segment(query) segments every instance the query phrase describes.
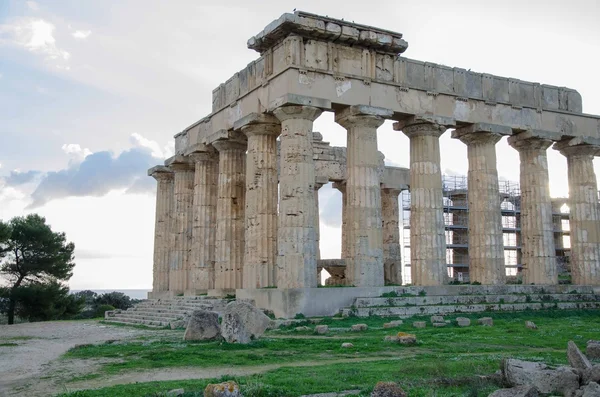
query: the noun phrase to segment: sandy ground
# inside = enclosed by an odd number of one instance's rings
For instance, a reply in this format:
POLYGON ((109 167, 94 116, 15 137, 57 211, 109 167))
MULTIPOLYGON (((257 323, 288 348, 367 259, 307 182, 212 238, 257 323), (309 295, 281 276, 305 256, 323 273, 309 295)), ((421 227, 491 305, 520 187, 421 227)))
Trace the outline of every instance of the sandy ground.
POLYGON ((72 377, 93 372, 100 362, 91 360, 59 360, 60 356, 75 345, 102 343, 108 340, 121 340, 132 339, 150 334, 156 336, 159 331, 103 325, 96 321, 73 321, 45 322, 11 325, 0 325, 0 396, 46 396, 64 391, 64 381, 72 377))

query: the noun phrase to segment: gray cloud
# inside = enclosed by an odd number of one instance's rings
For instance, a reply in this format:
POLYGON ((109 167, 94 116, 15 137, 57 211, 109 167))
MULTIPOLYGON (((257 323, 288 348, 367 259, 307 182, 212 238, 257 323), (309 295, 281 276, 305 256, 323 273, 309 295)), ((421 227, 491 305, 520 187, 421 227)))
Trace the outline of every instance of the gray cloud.
POLYGON ((4 178, 4 181, 7 186, 17 186, 29 183, 34 181, 38 176, 42 175, 42 172, 34 170, 29 171, 25 172, 16 171, 12 171, 8 176, 4 178))
POLYGON ((332 188, 331 183, 322 187, 319 191, 320 222, 328 226, 337 228, 341 227, 342 221, 342 194, 336 189, 332 188))
POLYGON ((80 163, 72 164, 66 169, 54 172, 49 172, 43 175, 40 183, 31 195, 33 201, 27 208, 34 208, 42 206, 52 200, 73 196, 102 196, 115 189, 127 189, 126 193, 144 193, 152 191, 154 187, 152 179, 147 176, 146 171, 157 163, 156 159, 148 148, 136 147, 121 153, 115 158, 111 152, 105 151, 97 152, 89 155, 80 163))

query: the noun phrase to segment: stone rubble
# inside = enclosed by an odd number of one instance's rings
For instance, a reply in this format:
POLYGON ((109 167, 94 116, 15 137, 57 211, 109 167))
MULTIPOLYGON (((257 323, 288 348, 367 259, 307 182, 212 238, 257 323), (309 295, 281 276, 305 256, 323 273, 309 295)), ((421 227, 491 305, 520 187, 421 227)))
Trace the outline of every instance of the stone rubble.
POLYGON ((246 302, 233 301, 226 306, 224 310, 221 326, 221 332, 224 339, 230 343, 240 343, 247 344, 263 335, 272 321, 263 312, 254 306, 246 302))
POLYGON ((184 336, 184 340, 190 341, 191 340, 217 340, 221 339, 221 332, 218 313, 214 312, 200 310, 196 310, 192 314, 188 322, 184 336))

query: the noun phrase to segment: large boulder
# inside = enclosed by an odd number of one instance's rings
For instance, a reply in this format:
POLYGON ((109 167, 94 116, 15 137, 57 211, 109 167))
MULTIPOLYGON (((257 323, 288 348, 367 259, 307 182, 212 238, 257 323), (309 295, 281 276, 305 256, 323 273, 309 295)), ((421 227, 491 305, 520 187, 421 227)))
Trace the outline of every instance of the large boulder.
POLYGON ((532 385, 536 387, 540 393, 547 394, 557 392, 566 395, 572 395, 579 387, 579 377, 573 368, 565 367, 560 367, 556 369, 552 369, 543 363, 525 361, 514 359, 505 359, 502 364, 502 373, 505 381, 512 387, 526 385, 532 385))
POLYGON ((582 370, 587 370, 592 368, 591 364, 587 357, 582 353, 573 341, 569 341, 567 349, 567 356, 569 364, 574 368, 582 370))
POLYGON ((407 397, 406 392, 399 386, 394 382, 378 382, 371 393, 371 397, 407 397))
POLYGON ((223 317, 221 327, 221 333, 224 339, 230 343, 240 343, 245 344, 250 343, 251 340, 256 339, 263 335, 266 330, 269 326, 271 321, 263 312, 254 306, 246 302, 233 301, 226 306, 223 312, 223 317))
POLYGON ((587 343, 586 350, 586 354, 589 359, 600 359, 600 341, 594 340, 588 340, 587 343))
POLYGON ((184 340, 192 341, 195 340, 217 340, 221 339, 220 325, 218 321, 219 316, 216 312, 201 310, 194 310, 188 322, 184 336, 184 340))
POLYGON ((239 387, 237 383, 233 381, 228 381, 223 383, 215 384, 211 384, 207 385, 204 391, 204 397, 242 397, 239 387))
POLYGON ((539 393, 538 389, 534 386, 530 385, 522 385, 524 386, 519 386, 511 388, 503 389, 498 390, 489 395, 488 397, 538 397, 539 393))
POLYGON ((593 365, 593 367, 587 370, 583 371, 582 382, 582 384, 586 384, 590 382, 593 382, 600 383, 600 365, 593 365))
POLYGON ((580 389, 581 393, 581 397, 596 397, 600 396, 600 386, 599 384, 594 382, 590 382, 590 383, 580 389))

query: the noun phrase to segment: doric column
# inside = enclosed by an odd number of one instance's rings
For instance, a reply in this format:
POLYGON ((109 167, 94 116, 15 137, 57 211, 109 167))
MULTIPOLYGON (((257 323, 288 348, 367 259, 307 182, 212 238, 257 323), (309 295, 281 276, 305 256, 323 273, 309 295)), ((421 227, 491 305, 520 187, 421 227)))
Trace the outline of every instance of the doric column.
POLYGON ((281 125, 275 116, 253 113, 234 124, 234 129, 240 129, 248 137, 248 149, 246 157, 246 186, 245 231, 245 252, 243 274, 243 288, 262 288, 276 286, 277 230, 277 201, 278 191, 277 158, 276 140, 281 131, 281 125))
POLYGON ((212 145, 219 151, 218 199, 217 197, 215 272, 215 289, 220 290, 231 291, 242 287, 245 234, 245 212, 246 142, 235 140, 214 141, 212 145))
POLYGON ((394 130, 400 130, 410 138, 410 244, 412 285, 436 285, 447 284, 449 280, 447 271, 445 229, 443 213, 443 190, 440 163, 440 153, 439 138, 454 121, 439 117, 422 117, 414 116, 394 124, 394 130))
POLYGON ((323 112, 319 109, 311 106, 292 105, 276 108, 273 113, 280 120, 282 125, 280 141, 280 184, 278 240, 277 277, 277 288, 313 288, 317 286, 317 275, 314 188, 315 180, 315 170, 313 156, 313 121, 323 112))
POLYGON ((342 214, 341 237, 341 259, 346 259, 348 254, 347 247, 347 214, 346 207, 347 209, 346 198, 346 185, 345 180, 341 182, 337 182, 333 184, 333 188, 334 188, 341 192, 342 196, 342 214))
POLYGON ((578 285, 600 285, 600 214, 598 202, 598 194, 597 181, 593 166, 594 156, 600 154, 600 147, 595 145, 579 144, 577 139, 573 139, 573 143, 568 141, 555 144, 555 148, 567 157, 569 189, 569 210, 571 249, 571 269, 572 283, 578 285))
POLYGON ((322 186, 328 183, 328 180, 321 180, 320 181, 318 177, 315 183, 314 193, 315 209, 315 228, 316 250, 316 256, 317 260, 321 259, 320 250, 320 225, 319 202, 319 197, 318 192, 322 186))
POLYGON ((557 284, 558 281, 552 217, 552 207, 549 186, 549 179, 546 149, 552 145, 552 140, 522 134, 509 137, 508 143, 519 152, 520 160, 520 188, 521 192, 520 209, 520 234, 522 271, 524 284, 557 284))
POLYGON ((478 123, 453 131, 452 137, 457 138, 467 145, 469 168, 468 174, 469 242, 469 270, 471 282, 479 282, 486 285, 506 284, 506 276, 502 224, 501 201, 499 188, 495 145, 503 136, 511 133, 511 129, 507 127, 478 123))
POLYGON ((170 253, 169 291, 175 294, 180 294, 184 292, 187 287, 187 277, 190 267, 190 256, 192 237, 193 213, 194 173, 194 166, 189 157, 177 155, 167 161, 174 174, 174 189, 173 222, 172 226, 173 238, 173 248, 170 253))
POLYGON ((169 243, 171 230, 171 223, 173 206, 174 182, 173 172, 165 166, 157 166, 148 170, 148 174, 157 180, 156 207, 154 248, 153 271, 153 294, 157 294, 169 290, 169 251, 170 247, 169 243))
POLYGON ((381 190, 383 229, 383 251, 384 273, 385 284, 391 284, 402 285, 402 266, 400 240, 399 217, 400 216, 398 199, 401 189, 387 188, 384 186, 381 190))
POLYGON ((394 114, 391 110, 360 105, 351 106, 336 114, 335 121, 347 130, 346 191, 346 215, 348 219, 347 240, 348 255, 346 259, 346 275, 349 284, 357 287, 384 286, 383 253, 383 245, 380 177, 379 173, 380 157, 377 147, 377 128, 383 124, 385 120, 394 114))
POLYGON ((198 149, 191 152, 190 156, 195 164, 193 211, 192 246, 191 255, 191 271, 188 277, 188 289, 191 294, 204 293, 214 288, 216 229, 215 229, 217 208, 218 172, 219 158, 214 148, 202 145, 198 149))

